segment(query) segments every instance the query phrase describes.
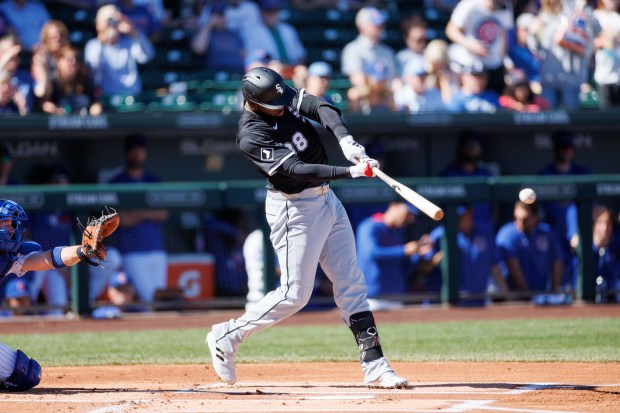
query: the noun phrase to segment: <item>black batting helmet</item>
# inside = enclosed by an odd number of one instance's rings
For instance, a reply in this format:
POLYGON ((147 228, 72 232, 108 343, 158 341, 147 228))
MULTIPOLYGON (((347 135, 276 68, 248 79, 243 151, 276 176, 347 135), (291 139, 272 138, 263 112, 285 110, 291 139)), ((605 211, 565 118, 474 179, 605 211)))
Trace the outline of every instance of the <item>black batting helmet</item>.
POLYGON ((289 104, 295 95, 295 90, 286 84, 281 75, 271 69, 264 67, 257 67, 252 69, 243 76, 241 83, 241 88, 243 93, 244 99, 255 103, 268 109, 278 109, 289 104))

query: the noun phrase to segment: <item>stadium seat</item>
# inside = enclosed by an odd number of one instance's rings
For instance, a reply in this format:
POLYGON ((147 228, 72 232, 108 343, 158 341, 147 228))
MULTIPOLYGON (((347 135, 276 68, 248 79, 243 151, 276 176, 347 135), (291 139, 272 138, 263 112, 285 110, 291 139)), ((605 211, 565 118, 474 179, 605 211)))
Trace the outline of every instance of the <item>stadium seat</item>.
POLYGON ((136 96, 130 95, 118 94, 114 94, 116 95, 103 96, 101 100, 105 110, 109 111, 122 113, 139 112, 143 111, 145 107, 140 98, 136 96))
POLYGON ((188 48, 192 36, 191 32, 185 29, 181 28, 167 28, 163 30, 158 46, 161 46, 165 48, 188 48))
POLYGON ((172 69, 176 70, 197 68, 198 62, 194 60, 193 54, 187 50, 180 49, 170 49, 161 47, 156 49, 156 55, 153 62, 158 68, 165 69, 172 69))
POLYGON ((235 92, 231 92, 217 91, 219 92, 209 93, 195 98, 197 101, 201 99, 200 109, 206 111, 216 111, 225 113, 229 113, 240 110, 240 103, 238 94, 235 92))
POLYGON ((175 112, 183 112, 194 111, 198 106, 185 95, 167 94, 159 99, 151 102, 147 105, 147 110, 150 111, 175 112))
POLYGON ((580 103, 579 107, 582 109, 597 109, 600 107, 599 96, 598 92, 594 89, 587 92, 580 92, 580 103))

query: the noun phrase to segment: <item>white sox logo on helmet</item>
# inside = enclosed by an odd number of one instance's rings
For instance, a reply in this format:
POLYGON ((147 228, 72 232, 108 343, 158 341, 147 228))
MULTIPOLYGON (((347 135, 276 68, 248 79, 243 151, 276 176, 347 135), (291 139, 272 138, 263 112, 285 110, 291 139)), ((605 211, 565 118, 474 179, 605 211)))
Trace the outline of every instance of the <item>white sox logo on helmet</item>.
POLYGON ((283 94, 284 93, 284 89, 283 88, 280 84, 276 84, 275 89, 276 87, 276 91, 280 94, 283 94))

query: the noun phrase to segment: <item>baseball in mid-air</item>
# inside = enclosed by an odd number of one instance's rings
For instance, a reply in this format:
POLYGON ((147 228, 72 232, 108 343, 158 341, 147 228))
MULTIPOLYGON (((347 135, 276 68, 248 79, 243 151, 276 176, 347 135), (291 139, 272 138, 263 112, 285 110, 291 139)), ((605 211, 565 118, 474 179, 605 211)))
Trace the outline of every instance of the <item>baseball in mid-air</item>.
POLYGON ((519 193, 519 200, 524 203, 529 204, 533 204, 536 200, 536 194, 534 190, 530 188, 523 188, 519 193))

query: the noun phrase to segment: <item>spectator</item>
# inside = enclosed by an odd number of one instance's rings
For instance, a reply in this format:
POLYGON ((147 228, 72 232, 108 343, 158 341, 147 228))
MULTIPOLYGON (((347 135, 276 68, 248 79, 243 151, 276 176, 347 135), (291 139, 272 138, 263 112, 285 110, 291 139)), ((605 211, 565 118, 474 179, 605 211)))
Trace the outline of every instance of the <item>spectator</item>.
POLYGON ((536 17, 530 13, 523 13, 517 18, 515 31, 510 33, 509 40, 508 53, 513 65, 512 71, 521 73, 521 76, 528 80, 531 88, 534 94, 538 95, 542 92, 542 87, 540 83, 540 63, 539 58, 528 48, 528 40, 530 32, 530 28, 536 17))
POLYGON ((67 45, 63 47, 59 53, 56 67, 50 89, 49 97, 43 99, 42 106, 42 110, 46 113, 59 115, 70 114, 82 114, 99 115, 103 112, 103 108, 96 95, 92 81, 88 74, 87 69, 79 59, 79 52, 75 47, 67 45))
POLYGON ((193 38, 191 42, 191 48, 194 53, 200 56, 203 56, 205 69, 216 71, 226 71, 240 74, 244 73, 245 68, 244 59, 245 50, 241 38, 238 34, 227 27, 225 13, 226 7, 224 3, 217 3, 212 6, 209 20, 200 26, 193 38))
MULTIPOLYGON (((131 277, 137 294, 141 301, 149 303, 153 301, 156 290, 165 288, 167 284, 167 255, 161 223, 167 221, 169 214, 167 209, 141 209, 119 209, 120 219, 120 225, 114 235, 115 244, 121 252, 124 268, 131 277)), ((148 152, 146 140, 142 134, 131 134, 125 138, 125 167, 123 172, 111 179, 110 183, 128 183, 135 184, 160 182, 160 178, 145 169, 148 152)))
POLYGON ((34 111, 33 79, 29 70, 20 68, 20 54, 22 50, 22 46, 18 42, 15 36, 11 35, 0 38, 0 71, 5 70, 9 72, 11 76, 11 83, 16 91, 15 94, 20 96, 15 97, 20 101, 24 101, 28 112, 34 111))
POLYGON ((442 99, 444 103, 450 102, 453 96, 457 93, 460 88, 460 82, 459 75, 451 69, 448 54, 448 44, 445 40, 439 39, 434 39, 427 44, 423 55, 426 65, 427 73, 426 86, 429 88, 437 88, 441 93, 442 99))
MULTIPOLYGON (((244 40, 244 45, 246 42, 246 38, 252 36, 254 32, 254 28, 262 24, 261 11, 256 1, 250 0, 234 0, 226 2, 225 17, 228 29, 236 33, 244 40)), ((222 0, 212 0, 210 1, 205 1, 202 6, 199 15, 197 26, 202 27, 210 18, 213 6, 222 0)))
POLYGON ((159 21, 155 17, 152 11, 145 5, 140 4, 133 0, 118 0, 116 3, 120 12, 130 20, 133 26, 150 40, 150 42, 154 44, 158 42, 160 38, 162 27, 159 21))
POLYGON ((0 312, 4 316, 17 316, 30 314, 32 310, 32 301, 30 297, 29 284, 27 279, 21 278, 13 278, 4 284, 4 290, 2 305, 10 308, 10 310, 0 312))
POLYGON ((518 200, 514 206, 514 220, 503 225, 499 230, 496 237, 496 242, 500 252, 500 256, 505 266, 510 288, 522 293, 531 294, 537 292, 559 292, 563 270, 562 255, 555 234, 547 224, 540 222, 537 203, 526 204, 518 200))
POLYGON ((594 15, 600 24, 601 28, 601 32, 594 42, 596 48, 594 77, 599 95, 599 104, 602 109, 620 105, 620 15, 619 11, 620 3, 615 0, 602 0, 598 2, 598 7, 594 11, 594 15))
POLYGON ((378 6, 380 2, 379 0, 292 0, 292 3, 295 8, 301 10, 311 10, 319 8, 323 8, 332 9, 337 8, 343 11, 358 10, 363 7, 373 6, 374 7, 378 6))
POLYGON ((471 66, 466 66, 461 69, 460 77, 461 79, 461 87, 448 105, 449 110, 456 113, 495 113, 500 108, 499 99, 499 95, 493 90, 487 88, 489 78, 489 74, 484 68, 481 62, 477 61, 471 66))
POLYGON ((4 13, 10 24, 14 28, 20 43, 26 50, 33 51, 39 40, 42 29, 46 22, 50 20, 50 16, 44 4, 39 2, 27 0, 5 0, 0 6, 0 11, 4 13))
POLYGON ((580 104, 580 87, 588 81, 589 64, 593 51, 593 39, 599 34, 601 27, 590 11, 584 0, 578 0, 572 8, 567 1, 559 0, 541 0, 541 11, 531 26, 530 32, 529 45, 537 55, 541 57, 540 71, 542 90, 542 96, 548 101, 552 108, 557 108, 561 105, 568 110, 578 109, 580 104), (567 31, 575 33, 567 35, 575 41, 568 42, 563 40, 567 31), (572 22, 567 27, 566 21, 572 22))
POLYGON ((142 85, 137 65, 146 63, 154 57, 154 48, 148 39, 135 28, 129 19, 125 16, 113 5, 107 5, 100 7, 95 18, 96 23, 97 37, 88 41, 85 47, 85 60, 94 78, 96 87, 100 88, 103 95, 126 94, 137 95, 142 92, 142 85))
POLYGON ((135 302, 136 298, 136 294, 130 279, 126 273, 122 271, 118 271, 111 277, 106 291, 109 300, 112 305, 119 306, 126 306, 135 302))
POLYGON ((317 61, 308 66, 307 72, 307 76, 305 80, 305 88, 307 93, 321 98, 333 105, 335 104, 327 92, 329 91, 330 84, 330 80, 333 74, 332 66, 328 63, 323 61, 317 61))
POLYGON ((403 19, 401 23, 401 28, 402 34, 406 47, 398 52, 395 56, 398 76, 404 77, 404 71, 407 64, 413 61, 419 64, 423 64, 424 60, 423 54, 427 43, 427 30, 428 24, 421 16, 413 15, 403 19))
POLYGON ((0 145, 0 187, 10 185, 18 185, 19 183, 11 174, 13 163, 9 150, 5 145, 0 145))
POLYGON ((123 271, 123 267, 122 256, 120 252, 116 247, 111 246, 107 248, 107 255, 104 266, 93 266, 89 267, 89 297, 91 304, 95 304, 98 298, 106 295, 106 291, 111 282, 113 277, 118 273, 123 271))
POLYGON ((12 77, 9 71, 3 70, 0 73, 0 114, 6 114, 27 115, 29 112, 26 101, 24 98, 12 84, 12 77))
MULTIPOLYGON (((573 253, 570 246, 570 237, 567 236, 569 227, 577 227, 577 222, 568 222, 568 210, 574 202, 567 200, 561 200, 557 201, 548 201, 540 202, 545 214, 545 219, 554 231, 559 242, 564 262, 564 274, 562 282, 563 286, 574 289, 576 285, 576 269, 573 263, 573 253)), ((554 176, 561 175, 586 175, 591 173, 589 169, 581 165, 574 162, 574 158, 576 151, 573 133, 567 130, 557 130, 552 136, 554 160, 539 171, 539 175, 550 175, 554 176)), ((576 216, 572 219, 576 220, 576 216)))
POLYGON ((410 290, 409 286, 415 263, 419 255, 427 253, 430 246, 428 239, 424 236, 418 241, 405 241, 405 228, 414 222, 417 211, 413 206, 400 202, 392 202, 383 213, 377 213, 361 221, 356 230, 356 239, 358 263, 366 280, 370 311, 394 309, 403 307, 403 302, 396 300, 390 300, 390 296, 407 294, 410 290))
MULTIPOLYGON (((501 294, 507 294, 508 288, 499 264, 500 260, 492 227, 475 225, 474 211, 470 206, 462 205, 456 209, 459 216, 458 225, 457 242, 459 249, 459 289, 460 297, 459 304, 463 306, 482 306, 488 304, 489 300, 486 296, 489 290, 496 290, 501 294)), ((440 293, 442 277, 440 264, 444 256, 441 247, 442 239, 445 233, 445 227, 442 225, 435 228, 429 235, 433 248, 427 256, 426 261, 430 261, 432 270, 428 277, 427 289, 436 293, 440 293)))
MULTIPOLYGON (((451 163, 439 174, 443 177, 452 177, 456 178, 469 177, 491 177, 496 175, 489 166, 483 163, 481 158, 483 151, 482 144, 479 134, 471 130, 463 130, 459 132, 455 156, 451 163)), ((471 206, 473 210, 473 218, 476 226, 484 226, 492 229, 495 227, 493 205, 489 202, 481 202, 474 202, 471 206)))
POLYGON ((359 34, 355 39, 344 46, 341 57, 341 72, 348 77, 352 86, 348 93, 348 95, 352 110, 362 110, 364 104, 367 108, 373 106, 370 102, 365 103, 365 101, 373 100, 381 102, 381 106, 389 108, 394 104, 385 103, 386 97, 389 101, 392 97, 391 85, 397 74, 394 50, 382 42, 385 31, 386 18, 382 12, 373 7, 364 7, 357 12, 355 21, 359 34))
POLYGON ((404 86, 395 92, 394 97, 396 110, 410 112, 410 113, 439 112, 445 111, 446 107, 442 99, 441 92, 436 88, 427 87, 425 83, 427 74, 423 61, 413 60, 406 65, 403 74, 404 86))
POLYGON ((388 69, 384 62, 378 61, 364 69, 363 78, 364 83, 353 85, 347 92, 347 96, 349 103, 349 109, 355 112, 361 112, 364 114, 392 112, 396 110, 393 95, 389 81, 388 69))
POLYGON ((616 302, 620 301, 620 268, 620 240, 614 232, 614 224, 612 212, 609 208, 601 206, 593 208, 593 242, 592 249, 595 262, 596 279, 595 281, 599 291, 599 302, 615 301, 616 302))
MULTIPOLYGON (((45 314, 52 315, 64 315, 69 303, 70 269, 66 267, 29 272, 23 277, 29 279, 32 302, 37 302, 41 293, 44 297, 46 304, 51 307, 45 314)), ((75 217, 72 212, 65 210, 53 210, 49 211, 37 211, 30 214, 30 219, 32 238, 40 240, 41 247, 46 250, 58 245, 71 245, 75 229, 75 217)), ((34 169, 31 173, 30 183, 37 185, 45 185, 66 186, 70 184, 70 179, 68 171, 64 164, 59 164, 42 165, 34 169)))
POLYGON ((481 61, 489 76, 488 88, 498 94, 502 93, 505 86, 504 81, 505 68, 504 61, 508 54, 508 31, 513 28, 514 22, 512 4, 509 0, 463 0, 456 5, 445 30, 447 37, 454 43, 450 48, 451 59, 457 63, 466 66, 470 66, 476 61, 481 61))
POLYGON ((549 110, 551 105, 541 96, 535 94, 531 88, 531 82, 526 78, 521 78, 511 81, 514 82, 507 85, 503 95, 499 97, 499 103, 502 108, 517 112, 527 112, 534 113, 549 110))
MULTIPOLYGON (((273 61, 272 57, 266 50, 262 49, 258 49, 248 54, 245 59, 245 64, 246 72, 256 67, 268 67, 273 61)), ((276 69, 272 67, 272 71, 276 69)))
POLYGON ((69 45, 69 32, 65 24, 58 20, 50 20, 42 27, 40 38, 40 42, 35 49, 32 60, 31 69, 33 79, 35 84, 34 91, 35 96, 39 98, 47 98, 51 92, 51 84, 54 79, 54 75, 56 72, 56 66, 60 51, 63 47, 69 45))
POLYGON ((284 78, 292 78, 293 67, 298 64, 303 63, 306 56, 306 50, 295 27, 285 22, 281 21, 280 14, 282 7, 281 0, 262 0, 259 2, 261 10, 262 23, 252 28, 251 32, 246 33, 244 40, 247 52, 250 54, 259 49, 264 49, 273 59, 278 61, 283 64, 285 70, 281 73, 284 78))
POLYGON ((123 268, 122 257, 118 249, 109 246, 108 251, 108 255, 105 261, 105 268, 101 266, 95 267, 89 267, 90 287, 90 292, 89 294, 92 305, 97 305, 91 314, 91 318, 117 318, 121 316, 123 312, 143 312, 148 311, 147 307, 142 306, 137 303, 136 291, 133 284, 131 275, 126 273, 123 268))
POLYGON ((145 7, 151 15, 155 21, 160 27, 164 27, 170 25, 168 13, 163 0, 134 0, 133 3, 138 6, 145 7))
POLYGON ((207 219, 205 224, 206 244, 206 249, 213 254, 215 260, 216 296, 223 297, 245 296, 248 292, 248 276, 245 270, 245 265, 243 255, 243 244, 247 236, 247 224, 242 211, 234 208, 217 211, 214 216, 207 219))

